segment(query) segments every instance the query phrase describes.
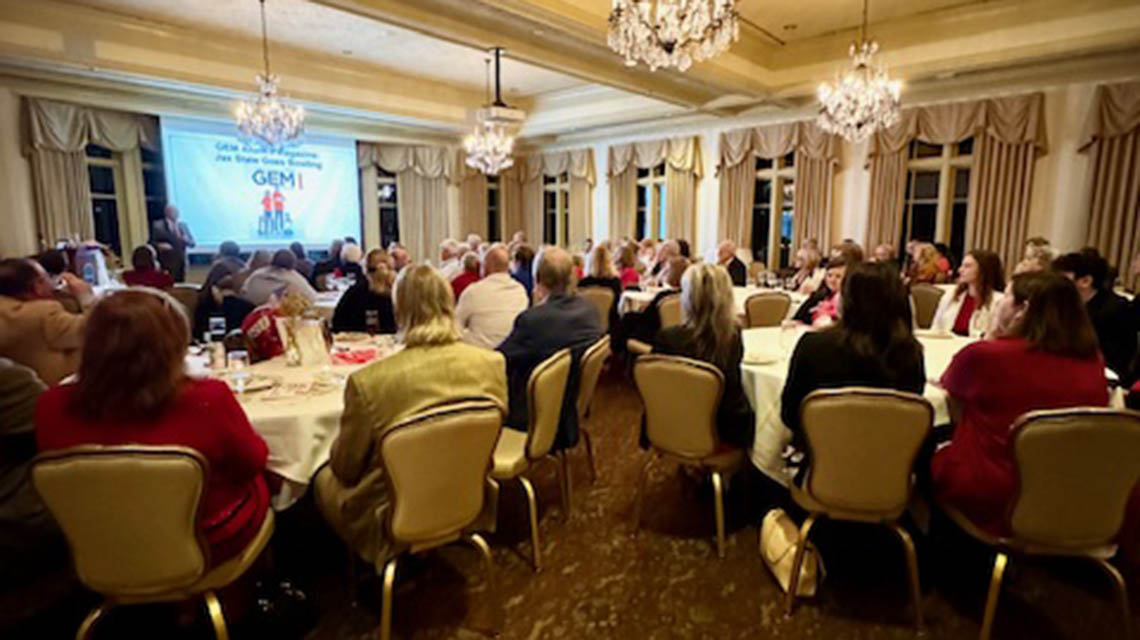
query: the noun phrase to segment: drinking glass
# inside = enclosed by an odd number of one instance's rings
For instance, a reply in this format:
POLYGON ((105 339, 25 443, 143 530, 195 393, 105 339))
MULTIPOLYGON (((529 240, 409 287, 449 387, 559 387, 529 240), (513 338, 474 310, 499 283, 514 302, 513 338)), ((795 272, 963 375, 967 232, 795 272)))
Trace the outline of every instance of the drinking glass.
POLYGON ((249 377, 248 367, 249 365, 249 355, 247 351, 243 350, 234 350, 227 354, 228 365, 231 372, 230 374, 237 388, 238 393, 244 392, 245 384, 249 377))
POLYGON ((785 359, 790 358, 793 350, 798 340, 799 328, 799 323, 793 320, 786 320, 781 323, 779 339, 781 350, 785 359))

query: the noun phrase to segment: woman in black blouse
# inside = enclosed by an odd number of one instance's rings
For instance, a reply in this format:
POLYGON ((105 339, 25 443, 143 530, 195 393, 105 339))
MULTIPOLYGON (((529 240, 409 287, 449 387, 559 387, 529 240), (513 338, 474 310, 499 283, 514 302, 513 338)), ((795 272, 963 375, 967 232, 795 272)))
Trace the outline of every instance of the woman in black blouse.
POLYGON ((394 275, 391 259, 385 250, 374 249, 367 254, 367 278, 358 278, 352 287, 343 294, 334 312, 332 327, 333 332, 365 332, 373 334, 391 334, 397 331, 391 290, 394 275))

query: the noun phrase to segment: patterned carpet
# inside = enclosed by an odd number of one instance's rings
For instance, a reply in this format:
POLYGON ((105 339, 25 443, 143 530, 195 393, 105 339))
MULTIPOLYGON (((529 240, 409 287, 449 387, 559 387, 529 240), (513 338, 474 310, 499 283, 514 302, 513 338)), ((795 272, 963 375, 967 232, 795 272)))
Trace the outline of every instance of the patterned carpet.
MULTIPOLYGON (((516 482, 505 487, 500 500, 499 532, 489 537, 496 564, 496 589, 486 589, 477 553, 459 544, 402 564, 397 579, 393 636, 405 640, 484 638, 478 630, 493 627, 499 606, 502 640, 605 638, 684 639, 826 638, 863 639, 914 638, 902 547, 888 529, 824 522, 812 533, 828 571, 817 598, 802 601, 791 618, 783 617, 780 590, 757 555, 757 532, 761 516, 778 496, 748 473, 732 480, 726 505, 728 521, 727 558, 716 559, 711 486, 666 464, 657 464, 648 484, 641 535, 632 539, 632 507, 637 473, 645 454, 636 446, 640 404, 632 386, 612 371, 602 379, 589 429, 594 434, 600 478, 592 484, 583 451, 572 452, 573 506, 569 520, 564 522, 554 471, 548 464, 532 474, 539 495, 544 569, 536 575, 531 569, 524 497, 516 482)), ((994 638, 1056 639, 1120 637, 1121 620, 1106 579, 1093 567, 1069 561, 1020 563, 1015 560, 1007 574, 994 632, 994 638)), ((303 505, 280 521, 275 560, 313 598, 320 619, 304 637, 313 640, 372 637, 379 622, 379 580, 372 579, 361 588, 358 607, 349 604, 345 552, 303 505)), ((943 526, 936 541, 917 536, 928 639, 977 637, 992 556, 943 526)), ((168 608, 166 613, 126 611, 109 617, 95 637, 213 637, 203 621, 179 630, 168 608)), ((9 635, 0 630, 0 637, 69 638, 82 616, 86 596, 76 595, 9 635)), ((237 638, 282 637, 248 625, 234 630, 237 638)))

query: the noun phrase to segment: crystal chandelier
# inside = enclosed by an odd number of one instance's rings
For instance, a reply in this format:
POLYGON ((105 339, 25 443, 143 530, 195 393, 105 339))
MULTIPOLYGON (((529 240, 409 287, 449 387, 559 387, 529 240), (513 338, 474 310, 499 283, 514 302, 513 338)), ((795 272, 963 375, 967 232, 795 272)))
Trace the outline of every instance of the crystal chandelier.
POLYGON ((613 0, 613 7, 609 17, 608 46, 623 57, 627 66, 635 66, 642 61, 653 71, 661 67, 674 67, 680 71, 687 71, 694 61, 703 61, 724 53, 739 37, 739 15, 735 7, 736 0, 613 0))
POLYGON ((851 142, 861 142, 878 130, 890 127, 898 121, 901 83, 890 80, 885 66, 875 63, 872 58, 878 51, 878 44, 873 40, 867 40, 867 0, 864 0, 861 42, 851 44, 849 55, 853 65, 844 73, 838 74, 834 82, 821 84, 818 90, 820 105, 817 123, 824 131, 838 135, 851 142))
MULTIPOLYGON (((501 48, 493 49, 495 65, 495 100, 478 112, 476 129, 464 139, 464 148, 467 154, 466 161, 467 165, 480 171, 486 175, 496 175, 514 165, 512 154, 515 138, 509 133, 508 126, 515 118, 510 117, 513 111, 501 100, 500 75, 501 48)), ((487 91, 489 100, 489 70, 490 60, 488 60, 488 86, 487 91)))
POLYGON ((256 142, 270 148, 279 148, 286 145, 297 143, 304 130, 304 111, 302 106, 288 104, 277 97, 279 77, 270 72, 265 10, 265 0, 260 0, 264 71, 255 77, 260 90, 255 101, 241 101, 236 109, 236 121, 240 136, 246 140, 256 142))

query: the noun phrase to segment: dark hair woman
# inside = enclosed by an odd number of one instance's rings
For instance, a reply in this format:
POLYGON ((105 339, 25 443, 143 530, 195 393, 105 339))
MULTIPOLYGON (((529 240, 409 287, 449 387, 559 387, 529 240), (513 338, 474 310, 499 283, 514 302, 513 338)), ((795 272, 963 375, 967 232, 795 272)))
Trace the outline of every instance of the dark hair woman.
POLYGON ((174 283, 173 278, 158 266, 157 253, 151 245, 140 245, 133 251, 131 261, 133 269, 125 272, 122 276, 125 283, 130 286, 146 286, 161 289, 172 287, 174 283))
POLYGON ((216 565, 243 549, 259 530, 270 502, 263 474, 269 453, 263 440, 255 433, 229 388, 221 381, 189 378, 184 375, 184 358, 189 339, 189 326, 180 305, 169 295, 152 289, 128 289, 108 296, 93 308, 87 322, 78 381, 51 388, 40 397, 36 413, 37 438, 40 450, 53 450, 87 444, 120 445, 132 443, 185 446, 197 450, 208 460, 210 472, 198 523, 208 544, 211 563, 216 565))
POLYGON ((981 337, 989 330, 996 292, 1002 292, 1005 286, 1003 269, 1000 257, 994 251, 976 250, 967 254, 959 267, 958 284, 953 294, 941 296, 932 325, 932 330, 944 333, 953 333, 963 336, 981 337))
POLYGON ((980 527, 997 535, 1005 534, 1007 509, 1015 488, 1013 462, 1007 439, 1010 425, 1027 411, 1083 406, 1105 406, 1108 400, 1107 381, 1095 334, 1074 284, 1062 276, 1050 273, 1038 272, 1015 275, 995 309, 994 338, 973 343, 956 354, 940 383, 950 396, 952 415, 960 415, 951 443, 937 451, 932 461, 932 476, 937 496, 960 510, 980 527))

